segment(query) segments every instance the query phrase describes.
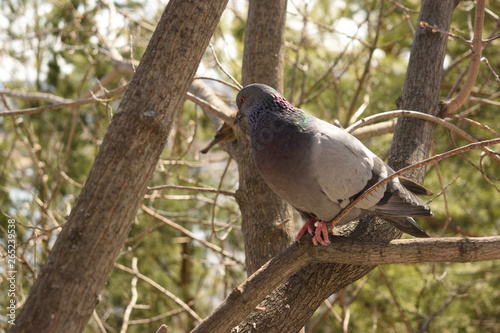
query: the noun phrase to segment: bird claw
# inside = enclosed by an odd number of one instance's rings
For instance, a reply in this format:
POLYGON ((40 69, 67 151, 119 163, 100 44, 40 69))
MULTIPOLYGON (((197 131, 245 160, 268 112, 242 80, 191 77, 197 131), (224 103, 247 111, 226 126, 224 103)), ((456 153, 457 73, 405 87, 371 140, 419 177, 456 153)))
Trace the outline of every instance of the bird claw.
POLYGON ((330 244, 329 238, 328 236, 327 223, 322 221, 318 225, 315 232, 313 239, 313 244, 316 245, 320 244, 324 246, 330 244))
POLYGON ((308 220, 300 230, 295 239, 296 242, 300 244, 300 240, 306 231, 313 236, 313 244, 316 245, 320 244, 324 246, 328 245, 330 242, 328 236, 327 223, 321 221, 315 229, 315 223, 319 220, 316 218, 312 218, 308 220))
POLYGON ((302 237, 306 232, 306 230, 309 234, 314 235, 315 227, 315 223, 319 220, 316 218, 311 218, 305 223, 298 233, 294 241, 300 244, 300 240, 302 237))

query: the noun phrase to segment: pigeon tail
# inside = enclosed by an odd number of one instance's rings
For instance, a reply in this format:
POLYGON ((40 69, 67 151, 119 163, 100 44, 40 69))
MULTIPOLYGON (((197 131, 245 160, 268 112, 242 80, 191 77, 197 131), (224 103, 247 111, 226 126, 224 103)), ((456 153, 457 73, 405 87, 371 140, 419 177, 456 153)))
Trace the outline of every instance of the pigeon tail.
POLYGON ((417 224, 413 218, 409 217, 395 217, 381 216, 381 218, 386 220, 392 224, 397 228, 405 233, 406 233, 415 237, 425 238, 429 238, 430 236, 417 224))

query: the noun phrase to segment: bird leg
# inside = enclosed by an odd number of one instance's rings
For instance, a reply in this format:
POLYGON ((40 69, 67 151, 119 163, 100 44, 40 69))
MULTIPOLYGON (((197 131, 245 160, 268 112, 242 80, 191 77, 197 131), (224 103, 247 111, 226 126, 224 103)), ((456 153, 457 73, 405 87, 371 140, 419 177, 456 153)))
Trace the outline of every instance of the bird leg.
POLYGON ((313 243, 314 245, 318 245, 318 243, 324 246, 328 245, 330 243, 328 235, 327 224, 327 222, 321 221, 320 221, 316 229, 313 239, 313 243))
POLYGON ((303 235, 307 232, 313 236, 313 244, 316 245, 320 244, 325 246, 329 244, 330 242, 328 237, 327 222, 320 221, 316 228, 314 224, 320 220, 316 218, 311 218, 306 222, 300 230, 295 239, 298 244, 303 235))
POLYGON ((319 220, 316 218, 311 218, 305 223, 298 233, 295 239, 295 242, 300 243, 300 240, 302 237, 306 232, 306 230, 309 234, 314 235, 315 225, 315 223, 319 220))

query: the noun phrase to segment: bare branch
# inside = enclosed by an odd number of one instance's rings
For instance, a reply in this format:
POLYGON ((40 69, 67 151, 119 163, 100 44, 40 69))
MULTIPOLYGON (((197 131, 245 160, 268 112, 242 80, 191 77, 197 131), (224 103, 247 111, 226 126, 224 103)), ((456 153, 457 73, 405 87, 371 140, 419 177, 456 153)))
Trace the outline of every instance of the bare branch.
MULTIPOLYGON (((355 135, 355 131, 362 126, 380 120, 388 118, 397 117, 413 117, 430 121, 436 123, 461 136, 471 142, 478 142, 478 140, 456 126, 438 117, 420 112, 416 111, 400 110, 392 111, 385 112, 364 118, 353 124, 346 129, 347 132, 355 135)), ((485 147, 480 147, 483 151, 498 162, 500 163, 500 157, 496 153, 485 147)), ((497 132, 493 133, 486 125, 479 127, 494 134, 497 132)), ((465 118, 459 118, 462 119, 467 119, 465 118)))
POLYGON ((115 262, 114 266, 137 277, 146 282, 160 291, 166 295, 174 301, 190 314, 193 318, 199 322, 201 321, 201 319, 196 312, 179 298, 167 290, 157 283, 146 276, 140 273, 139 271, 129 268, 115 262))
MULTIPOLYGON (((110 98, 120 94, 126 90, 128 86, 128 84, 108 92, 96 97, 72 100, 67 100, 64 102, 60 102, 55 104, 32 108, 23 109, 17 110, 6 111, 0 112, 0 116, 15 116, 22 115, 35 114, 43 112, 62 108, 67 107, 71 107, 83 105, 92 103, 105 101, 110 98)), ((0 94, 8 94, 8 91, 2 90, 0 94)))
POLYGON ((164 324, 162 324, 155 333, 164 333, 168 331, 168 326, 167 326, 164 324))
POLYGON ((44 101, 54 103, 66 103, 70 100, 48 93, 35 92, 29 93, 22 93, 17 91, 9 90, 0 90, 0 95, 3 95, 11 97, 18 98, 26 100, 39 101, 44 101))
POLYGON ((216 116, 222 120, 228 125, 232 128, 234 128, 233 119, 211 104, 201 99, 189 92, 187 92, 186 96, 188 100, 189 100, 193 102, 208 111, 216 116))
POLYGON ((141 209, 148 214, 154 217, 161 222, 174 228, 180 231, 189 237, 199 242, 209 248, 231 259, 240 264, 244 264, 235 257, 230 253, 213 244, 202 239, 194 235, 193 233, 170 220, 156 213, 152 210, 142 204, 141 209))
POLYGON ((138 297, 137 288, 137 283, 138 279, 137 274, 139 273, 137 265, 137 257, 132 258, 132 268, 134 276, 131 282, 131 288, 132 296, 129 303, 126 308, 124 313, 122 326, 120 332, 121 333, 126 333, 129 323, 129 321, 131 313, 137 302, 138 297))
POLYGON ((179 190, 183 190, 201 192, 212 193, 216 193, 234 197, 236 194, 233 192, 215 189, 216 188, 209 188, 195 187, 187 186, 167 185, 159 185, 161 186, 148 187, 148 192, 152 192, 156 190, 170 189, 179 190))
POLYGON ((387 121, 367 126, 360 128, 355 129, 350 133, 357 138, 362 141, 371 138, 385 134, 393 133, 397 122, 396 118, 391 120, 387 121))
POLYGON ((358 85, 350 104, 345 120, 345 124, 350 124, 356 121, 357 114, 361 114, 361 112, 356 112, 355 108, 357 104, 358 97, 362 90, 366 90, 366 86, 368 83, 368 79, 371 68, 371 63, 373 55, 377 47, 378 40, 383 19, 382 20, 383 12, 383 7, 384 1, 380 1, 379 12, 375 31, 375 35, 372 43, 369 47, 369 53, 368 58, 366 61, 362 76, 358 81, 358 85))
MULTIPOLYGON (((482 57, 481 60, 482 61, 485 63, 490 70, 492 74, 495 78, 496 81, 500 83, 500 78, 499 76, 494 70, 490 64, 487 58, 486 57, 482 57)), ((496 36, 499 37, 500 37, 500 36, 496 36)))
POLYGON ((474 26, 474 35, 472 41, 472 56, 469 65, 469 73, 460 91, 454 99, 446 101, 447 109, 447 113, 450 114, 455 113, 458 109, 468 98, 475 84, 479 71, 482 55, 483 43, 482 36, 485 13, 485 0, 476 0, 476 10, 474 26))
POLYGON ((191 333, 208 332, 228 332, 240 322, 247 315, 273 290, 301 268, 316 263, 335 263, 357 265, 372 265, 433 262, 471 262, 500 259, 500 236, 475 238, 436 238, 365 242, 336 236, 330 246, 314 246, 310 240, 304 241, 302 246, 295 243, 264 265, 244 282, 240 285, 235 287, 233 291, 219 307, 197 327, 191 333))
POLYGON ((239 89, 243 88, 243 87, 229 72, 225 70, 221 63, 219 61, 215 51, 211 43, 209 43, 209 48, 211 49, 214 60, 215 60, 217 65, 221 71, 233 81, 238 88, 239 89))

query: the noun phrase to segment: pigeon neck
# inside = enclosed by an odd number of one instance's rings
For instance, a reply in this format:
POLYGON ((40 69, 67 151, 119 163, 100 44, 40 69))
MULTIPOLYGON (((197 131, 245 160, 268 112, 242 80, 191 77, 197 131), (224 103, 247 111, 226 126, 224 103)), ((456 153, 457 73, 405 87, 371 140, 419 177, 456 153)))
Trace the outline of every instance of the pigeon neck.
POLYGON ((247 115, 250 131, 250 135, 254 152, 263 150, 272 151, 281 149, 283 145, 297 140, 304 135, 308 136, 310 131, 310 123, 313 117, 294 107, 280 95, 272 94, 254 103, 253 107, 249 111, 247 115))
POLYGON ((250 127, 258 130, 264 127, 269 127, 270 122, 282 121, 285 122, 290 118, 296 118, 300 117, 298 110, 292 105, 282 96, 278 94, 271 94, 257 101, 256 101, 250 110, 247 115, 250 127))

